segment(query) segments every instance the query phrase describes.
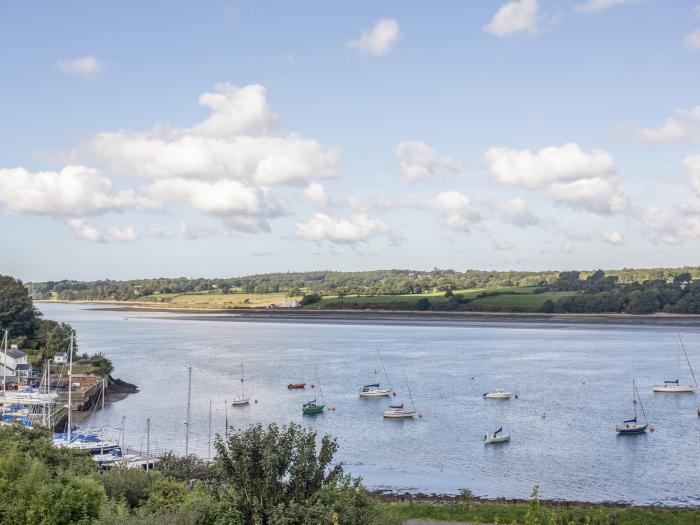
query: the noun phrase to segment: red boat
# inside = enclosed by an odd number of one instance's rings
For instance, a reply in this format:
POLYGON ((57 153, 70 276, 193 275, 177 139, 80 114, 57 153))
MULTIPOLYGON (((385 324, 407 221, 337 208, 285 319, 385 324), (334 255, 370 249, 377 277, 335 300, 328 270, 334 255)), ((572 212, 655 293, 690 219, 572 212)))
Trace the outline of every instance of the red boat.
POLYGON ((287 388, 290 389, 304 389, 306 384, 304 383, 294 383, 292 384, 288 384, 287 388))

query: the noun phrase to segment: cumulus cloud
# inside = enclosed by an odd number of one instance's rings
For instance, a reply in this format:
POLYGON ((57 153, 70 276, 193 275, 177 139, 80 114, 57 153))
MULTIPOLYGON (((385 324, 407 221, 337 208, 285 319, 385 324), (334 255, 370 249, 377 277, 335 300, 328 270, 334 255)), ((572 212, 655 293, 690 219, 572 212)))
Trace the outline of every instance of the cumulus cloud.
POLYGON ((437 151, 421 141, 415 140, 411 141, 404 141, 399 144, 395 152, 400 168, 409 182, 428 179, 433 179, 457 173, 462 169, 463 165, 460 160, 445 156, 440 156, 437 151))
POLYGON ((186 239, 195 240, 214 237, 226 236, 229 234, 222 228, 217 228, 201 222, 195 222, 181 221, 179 227, 181 233, 186 239))
POLYGON ((80 238, 87 241, 104 243, 109 242, 129 242, 144 238, 165 238, 165 234, 158 227, 150 227, 143 231, 138 231, 135 227, 131 226, 123 227, 109 226, 102 230, 87 224, 85 218, 73 218, 68 221, 69 225, 78 236, 80 238))
POLYGON ((620 5, 637 3, 640 0, 589 0, 586 2, 576 5, 575 9, 578 11, 588 13, 601 11, 620 5))
POLYGON ((324 213, 317 213, 306 221, 297 223, 295 229, 297 237, 310 241, 329 241, 336 244, 351 244, 366 241, 370 238, 388 233, 388 228, 382 221, 370 218, 364 214, 356 215, 348 219, 334 219, 324 213))
POLYGON ((534 35, 537 31, 538 15, 539 5, 537 0, 517 0, 502 5, 496 13, 491 21, 483 28, 485 32, 501 37, 509 36, 519 34, 534 35))
POLYGON ((432 198, 412 198, 404 201, 404 205, 422 208, 431 210, 436 213, 441 217, 441 222, 451 230, 466 232, 470 230, 470 227, 482 219, 479 213, 475 210, 472 202, 469 197, 460 192, 452 191, 443 192, 432 198))
POLYGON ((640 129, 637 135, 637 140, 645 145, 658 146, 679 142, 700 137, 700 105, 688 110, 680 109, 675 111, 675 117, 670 117, 665 119, 662 125, 656 128, 644 128, 640 129))
POLYGON ((528 149, 520 150, 504 148, 490 148, 483 154, 483 161, 495 182, 500 184, 518 186, 530 189, 539 189, 553 182, 570 181, 585 178, 606 177, 614 172, 614 161, 611 155, 601 149, 594 149, 587 153, 581 149, 578 144, 569 143, 559 147, 554 146, 542 148, 535 153, 528 149))
POLYGON ((700 29, 697 29, 687 34, 684 41, 687 48, 694 51, 700 49, 700 29))
POLYGON ((534 153, 528 149, 518 150, 503 148, 490 148, 483 154, 483 160, 494 181, 500 184, 520 187, 533 190, 541 190, 550 198, 557 203, 566 205, 575 210, 604 214, 623 212, 629 208, 628 198, 623 193, 615 176, 615 167, 613 157, 603 150, 595 149, 585 153, 577 144, 566 144, 560 147, 546 147, 534 153))
POLYGON ((497 210, 502 220, 507 223, 523 227, 538 224, 540 221, 526 204, 522 198, 518 197, 497 205, 497 210))
POLYGON ((314 182, 308 185, 304 190, 303 195, 309 201, 320 208, 328 208, 331 204, 331 200, 323 185, 314 182))
POLYGON ((605 242, 616 246, 623 245, 625 242, 624 236, 616 231, 610 231, 604 229, 600 231, 600 235, 601 239, 605 242))
POLYGON ((104 65, 93 55, 86 56, 68 60, 60 61, 56 64, 57 69, 64 73, 86 77, 94 77, 104 69, 104 65))
POLYGON ((347 43, 348 47, 376 56, 387 54, 400 38, 399 25, 397 21, 393 19, 382 19, 375 23, 371 30, 362 32, 359 38, 351 41, 347 43))
POLYGON ((136 208, 145 208, 152 207, 154 203, 130 190, 118 191, 113 188, 111 180, 100 174, 97 170, 78 165, 64 167, 60 172, 50 171, 31 172, 23 168, 0 169, 0 201, 9 212, 61 216, 90 216, 136 208))
POLYGON ((552 185, 547 193, 555 202, 567 205, 575 210, 584 211, 605 215, 626 212, 629 208, 629 200, 622 192, 616 180, 599 177, 577 180, 572 182, 552 185))
POLYGON ((257 85, 240 88, 227 84, 217 84, 215 93, 204 93, 199 102, 213 110, 210 116, 202 122, 190 128, 179 129, 157 127, 148 132, 102 132, 86 141, 85 146, 95 158, 124 174, 156 179, 165 178, 235 179, 253 185, 302 184, 314 179, 333 177, 337 175, 338 151, 325 148, 317 141, 292 133, 281 137, 267 133, 276 125, 277 118, 266 103, 264 87, 257 85))

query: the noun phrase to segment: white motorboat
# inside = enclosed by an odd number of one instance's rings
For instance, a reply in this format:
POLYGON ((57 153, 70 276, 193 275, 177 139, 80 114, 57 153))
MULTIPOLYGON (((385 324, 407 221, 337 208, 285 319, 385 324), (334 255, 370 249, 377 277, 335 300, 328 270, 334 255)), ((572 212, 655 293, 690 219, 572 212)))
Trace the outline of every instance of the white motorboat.
POLYGON ((484 444, 490 444, 501 443, 509 441, 511 437, 510 434, 503 433, 502 426, 493 432, 488 432, 484 437, 484 444))
POLYGON ((512 394, 509 392, 502 389, 497 389, 483 394, 484 399, 495 399, 506 400, 511 398, 512 394))
POLYGON ((677 374, 675 379, 671 380, 666 380, 661 384, 655 384, 652 386, 653 392, 660 393, 694 393, 697 389, 697 381, 681 337, 678 333, 679 343, 679 350, 677 354, 677 374), (681 350, 688 367, 694 384, 685 385, 679 383, 680 370, 681 350))
POLYGON ((244 385, 245 383, 244 376, 243 363, 241 363, 241 375, 240 379, 241 387, 241 394, 233 398, 232 402, 232 406, 241 406, 248 405, 251 399, 245 395, 245 389, 244 385))

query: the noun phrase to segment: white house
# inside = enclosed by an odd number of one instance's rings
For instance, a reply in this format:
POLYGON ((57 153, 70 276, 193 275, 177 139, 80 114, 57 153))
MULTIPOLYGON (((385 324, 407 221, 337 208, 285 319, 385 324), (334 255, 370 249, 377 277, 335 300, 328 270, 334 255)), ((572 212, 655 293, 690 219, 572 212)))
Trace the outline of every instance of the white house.
POLYGON ((56 352, 53 358, 53 362, 56 364, 66 364, 68 361, 68 356, 66 352, 56 352))
POLYGON ((28 362, 27 354, 14 347, 4 352, 0 353, 0 362, 6 367, 8 375, 9 374, 20 377, 29 377, 32 371, 31 366, 28 362))
POLYGON ((283 308, 296 308, 301 306, 301 303, 298 301, 290 299, 285 299, 283 302, 278 304, 277 306, 283 308))

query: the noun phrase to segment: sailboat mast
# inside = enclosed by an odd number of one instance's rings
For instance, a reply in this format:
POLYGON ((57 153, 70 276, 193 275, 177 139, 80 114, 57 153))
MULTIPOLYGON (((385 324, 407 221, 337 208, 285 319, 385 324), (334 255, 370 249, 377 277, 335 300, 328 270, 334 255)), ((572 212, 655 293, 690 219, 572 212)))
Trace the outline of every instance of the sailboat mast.
POLYGON ((314 365, 316 376, 317 383, 319 387, 319 391, 321 396, 322 404, 326 405, 325 404, 325 402, 323 394, 322 387, 320 381, 318 372, 317 367, 318 366, 314 365))
POLYGON ((188 368, 188 383, 187 398, 186 425, 185 456, 188 457, 189 455, 189 440, 190 434, 191 412, 191 381, 192 369, 190 365, 188 368))
POLYGON ((384 372, 385 377, 389 386, 390 390, 393 390, 390 380, 388 375, 380 352, 377 350, 378 357, 380 361, 380 363, 384 372))
POLYGON ((632 402, 633 406, 633 411, 634 419, 636 422, 637 417, 637 413, 636 406, 637 405, 636 392, 635 382, 633 379, 633 398, 632 402))
POLYGON ((241 363, 241 379, 240 377, 242 392, 242 398, 245 398, 244 381, 244 365, 245 364, 241 363))
POLYGON ((678 337, 684 354, 691 373, 691 375, 693 379, 694 386, 698 386, 697 380, 696 380, 692 366, 690 362, 683 342, 680 333, 677 333, 678 337))
POLYGON ((415 411, 415 405, 413 400, 411 391, 407 379, 405 372, 405 371, 402 367, 402 370, 404 377, 407 389, 412 406, 414 413, 415 411))
POLYGON ((47 427, 51 430, 51 414, 52 410, 51 397, 51 393, 50 389, 51 385, 50 381, 51 373, 50 367, 51 363, 50 357, 47 361, 47 392, 48 396, 47 399, 48 404, 47 427))
MULTIPOLYGON (((633 381, 633 384, 635 391, 636 398, 639 400, 640 407, 646 424, 647 421, 648 422, 646 414, 638 391, 636 388, 636 386, 633 381)), ((636 418, 636 414, 635 412, 635 416, 636 418)))
POLYGON ((71 440, 72 422, 72 391, 73 383, 72 378, 73 356, 73 345, 74 347, 73 338, 72 332, 70 336, 69 355, 69 374, 68 397, 68 423, 67 440, 70 445, 71 440))
POLYGON ((102 381, 101 404, 101 454, 104 454, 104 443, 105 421, 105 416, 104 412, 105 408, 105 379, 103 376, 102 381))
POLYGON ((150 418, 147 418, 146 423, 146 436, 147 434, 146 441, 146 471, 149 471, 150 463, 150 418))

